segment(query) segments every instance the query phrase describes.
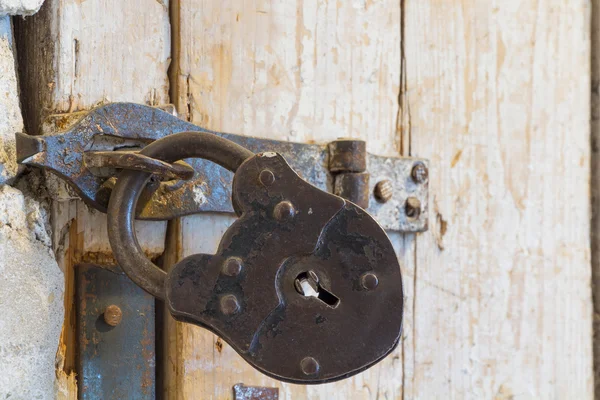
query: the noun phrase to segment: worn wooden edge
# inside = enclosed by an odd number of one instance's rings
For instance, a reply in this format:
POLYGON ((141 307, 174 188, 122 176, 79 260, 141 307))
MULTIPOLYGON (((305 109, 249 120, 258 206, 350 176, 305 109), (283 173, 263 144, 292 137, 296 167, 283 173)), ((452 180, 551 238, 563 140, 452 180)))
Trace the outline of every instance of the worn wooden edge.
POLYGON ((590 237, 591 241, 592 285, 593 309, 593 333, 594 391, 596 399, 600 399, 600 0, 592 0, 591 5, 591 96, 590 123, 590 134, 591 156, 590 166, 591 170, 591 209, 592 213, 590 237))
MULTIPOLYGON (((181 330, 179 326, 181 323, 174 320, 169 311, 165 302, 158 302, 161 304, 157 308, 156 330, 157 336, 157 393, 161 399, 174 399, 178 397, 173 394, 180 392, 178 390, 181 385, 184 373, 182 370, 182 363, 177 362, 177 355, 181 353, 180 349, 181 341, 181 330)), ((181 217, 168 222, 166 236, 165 249, 164 253, 157 263, 167 272, 182 258, 182 224, 181 217)))

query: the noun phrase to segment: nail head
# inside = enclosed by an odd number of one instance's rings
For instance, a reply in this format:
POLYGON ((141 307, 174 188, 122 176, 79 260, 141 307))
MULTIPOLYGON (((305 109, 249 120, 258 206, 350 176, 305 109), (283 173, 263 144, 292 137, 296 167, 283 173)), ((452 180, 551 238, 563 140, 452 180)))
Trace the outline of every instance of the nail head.
POLYGON ((417 162, 413 167, 411 172, 411 176, 414 182, 420 184, 427 182, 428 178, 428 170, 424 163, 420 162, 417 162))
POLYGON ((320 367, 318 362, 312 357, 306 357, 301 361, 300 365, 302 370, 305 375, 314 375, 318 373, 320 367))
POLYGON ((220 304, 221 312, 226 315, 232 315, 238 312, 240 308, 239 301, 233 294, 229 294, 224 296, 220 300, 220 304))
POLYGON ((295 214, 295 209, 292 203, 288 201, 282 201, 276 205, 273 212, 274 218, 280 221, 288 220, 293 218, 295 214))
POLYGON ((384 203, 388 201, 392 198, 393 194, 393 185, 391 181, 386 179, 381 181, 376 184, 374 192, 376 199, 384 203))
POLYGON ((103 314, 104 321, 109 325, 113 327, 118 326, 122 319, 122 311, 119 306, 113 305, 109 305, 105 310, 103 314))
POLYGON ((260 172, 259 176, 259 180, 261 184, 265 186, 269 186, 273 184, 275 180, 275 177, 273 173, 269 170, 265 169, 260 172))
POLYGON ((420 200, 415 197, 410 197, 406 199, 405 209, 405 213, 408 218, 412 219, 416 219, 420 216, 421 210, 421 204, 420 200))
POLYGON ((368 272, 370 273, 365 273, 361 278, 361 283, 364 289, 369 290, 374 290, 378 285, 378 277, 373 273, 368 272))
POLYGON ((239 275, 243 267, 242 260, 236 257, 229 257, 225 262, 222 269, 223 274, 230 276, 235 276, 239 275))

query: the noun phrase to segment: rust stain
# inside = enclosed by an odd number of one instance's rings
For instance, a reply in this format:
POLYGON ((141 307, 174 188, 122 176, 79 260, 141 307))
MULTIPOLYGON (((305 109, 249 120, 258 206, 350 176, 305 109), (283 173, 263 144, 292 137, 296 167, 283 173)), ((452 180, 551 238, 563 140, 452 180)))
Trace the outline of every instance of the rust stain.
POLYGON ((448 229, 448 223, 439 210, 439 207, 435 198, 433 199, 434 207, 436 218, 436 229, 433 229, 432 232, 439 250, 441 251, 445 250, 444 241, 444 237, 448 229))
POLYGON ((212 58, 212 71, 215 83, 216 91, 212 92, 212 99, 217 109, 210 110, 202 109, 200 104, 195 104, 200 107, 195 111, 203 112, 207 115, 214 115, 213 122, 209 127, 212 129, 221 129, 221 121, 225 120, 224 113, 229 113, 227 109, 228 101, 230 90, 230 83, 232 79, 232 53, 230 45, 223 43, 215 45, 211 50, 212 58), (219 126, 215 126, 217 122, 219 126))
MULTIPOLYGON (((149 362, 154 358, 154 334, 148 331, 145 326, 143 333, 143 338, 140 342, 142 346, 142 354, 145 360, 149 362)), ((153 387, 154 381, 154 374, 151 373, 148 363, 144 365, 144 369, 142 377, 141 387, 142 391, 145 395, 149 394, 153 387)), ((151 310, 146 310, 146 312, 151 312, 151 310)))
POLYGON ((454 156, 451 161, 451 168, 454 168, 457 163, 458 163, 460 159, 462 154, 462 150, 459 150, 454 156))
POLYGON ((217 338, 216 343, 215 341, 215 346, 218 352, 221 353, 223 348, 223 343, 221 338, 217 338))

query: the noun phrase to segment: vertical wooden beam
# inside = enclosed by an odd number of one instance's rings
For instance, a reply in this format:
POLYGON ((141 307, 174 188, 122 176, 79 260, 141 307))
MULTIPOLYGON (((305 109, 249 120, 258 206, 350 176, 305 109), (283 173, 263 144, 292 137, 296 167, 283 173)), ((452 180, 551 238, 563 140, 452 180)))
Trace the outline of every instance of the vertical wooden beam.
POLYGON ((592 209, 591 230, 591 249, 592 271, 594 344, 593 342, 594 366, 595 399, 600 399, 600 0, 593 0, 591 10, 591 110, 590 128, 591 132, 591 205, 592 209))
MULTIPOLYGON (((172 6, 174 60, 171 71, 172 95, 180 114, 190 121, 210 129, 279 139, 326 142, 343 136, 367 139, 369 151, 380 154, 398 154, 400 146, 398 127, 398 95, 400 88, 400 4, 398 0, 337 2, 302 0, 283 2, 252 1, 244 2, 205 0, 177 0, 172 6)), ((225 343, 206 330, 186 324, 169 324, 170 342, 165 351, 171 375, 165 383, 165 398, 174 399, 194 398, 213 399, 230 397, 233 384, 242 382, 248 385, 279 387, 282 397, 319 399, 380 398, 400 398, 402 388, 402 347, 377 366, 351 379, 336 383, 311 387, 285 384, 266 377, 252 368, 225 343)), ((202 252, 214 252, 223 233, 234 219, 230 217, 204 215, 183 218, 181 228, 181 256, 202 252)), ((400 258, 407 261, 406 238, 396 235, 391 238, 397 246, 400 258)))
POLYGON ((465 1, 445 2, 426 0, 405 3, 407 88, 410 110, 412 155, 430 159, 431 222, 429 232, 418 238, 414 298, 413 365, 407 398, 568 398, 589 399, 593 396, 591 279, 590 272, 590 208, 589 75, 590 45, 589 5, 585 0, 538 1, 465 1))
MULTIPOLYGON (((40 133, 40 125, 48 115, 85 110, 109 101, 127 101, 157 105, 169 102, 167 69, 170 61, 170 31, 167 1, 121 0, 84 1, 72 0, 47 0, 38 14, 27 19, 15 19, 15 31, 24 117, 26 130, 30 134, 40 133)), ((103 214, 90 210, 80 201, 64 199, 53 204, 53 222, 55 251, 65 274, 66 284, 65 300, 66 316, 59 358, 58 372, 61 396, 74 398, 72 373, 75 367, 74 347, 73 270, 77 262, 106 263, 112 262, 112 256, 106 235, 106 219, 103 214)), ((146 223, 138 224, 138 237, 144 242, 143 247, 150 256, 156 256, 163 252, 166 223, 146 223)))

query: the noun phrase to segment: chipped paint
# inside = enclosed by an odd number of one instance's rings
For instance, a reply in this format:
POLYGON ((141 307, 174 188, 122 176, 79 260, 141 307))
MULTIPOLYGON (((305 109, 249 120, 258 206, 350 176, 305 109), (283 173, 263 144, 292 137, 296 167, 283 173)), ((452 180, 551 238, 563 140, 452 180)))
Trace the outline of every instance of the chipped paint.
POLYGON ((196 186, 192 187, 193 198, 195 202, 198 206, 202 206, 203 205, 208 201, 206 195, 208 191, 208 187, 206 182, 202 182, 202 183, 196 186))

